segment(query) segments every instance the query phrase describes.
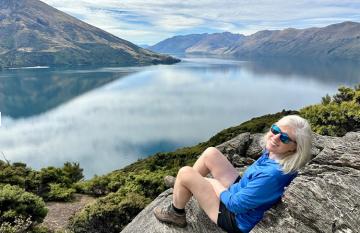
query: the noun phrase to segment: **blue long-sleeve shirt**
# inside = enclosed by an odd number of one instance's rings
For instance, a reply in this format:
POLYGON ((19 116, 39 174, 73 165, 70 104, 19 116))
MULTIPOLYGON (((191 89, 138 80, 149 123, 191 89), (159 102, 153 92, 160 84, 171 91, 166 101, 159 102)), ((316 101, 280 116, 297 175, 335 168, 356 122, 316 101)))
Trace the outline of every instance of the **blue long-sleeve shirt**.
POLYGON ((230 186, 228 190, 223 191, 220 195, 220 201, 225 205, 227 209, 235 214, 237 225, 242 232, 247 233, 262 219, 265 211, 271 208, 274 204, 280 200, 284 192, 286 186, 288 186, 292 180, 296 177, 297 173, 284 174, 280 164, 274 160, 270 159, 268 151, 264 151, 261 157, 248 168, 243 175, 240 181, 230 186))

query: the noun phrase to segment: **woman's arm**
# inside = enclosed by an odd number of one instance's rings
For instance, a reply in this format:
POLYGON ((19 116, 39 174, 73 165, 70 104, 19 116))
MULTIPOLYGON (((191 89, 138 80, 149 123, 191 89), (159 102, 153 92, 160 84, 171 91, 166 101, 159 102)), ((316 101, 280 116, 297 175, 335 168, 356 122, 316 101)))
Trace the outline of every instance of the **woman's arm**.
POLYGON ((248 182, 246 186, 242 188, 236 188, 236 192, 231 192, 228 190, 224 190, 220 195, 220 199, 223 204, 232 212, 237 213, 244 213, 259 206, 264 205, 271 203, 280 198, 283 192, 281 188, 275 175, 271 174, 261 173, 258 176, 252 180, 248 182))

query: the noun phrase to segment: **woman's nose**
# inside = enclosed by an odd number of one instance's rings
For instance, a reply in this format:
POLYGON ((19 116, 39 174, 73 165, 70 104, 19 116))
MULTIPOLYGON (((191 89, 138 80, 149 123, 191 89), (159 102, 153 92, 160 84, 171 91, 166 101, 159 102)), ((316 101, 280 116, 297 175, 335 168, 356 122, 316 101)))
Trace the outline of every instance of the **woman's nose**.
POLYGON ((275 134, 277 135, 272 134, 274 135, 272 136, 274 140, 280 140, 280 134, 275 134))

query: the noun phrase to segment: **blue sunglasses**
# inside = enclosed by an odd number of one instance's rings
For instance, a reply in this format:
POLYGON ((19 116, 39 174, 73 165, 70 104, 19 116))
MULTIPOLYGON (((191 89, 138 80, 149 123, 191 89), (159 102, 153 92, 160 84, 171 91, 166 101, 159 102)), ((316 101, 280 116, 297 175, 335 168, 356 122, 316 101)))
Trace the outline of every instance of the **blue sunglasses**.
POLYGON ((280 141, 285 144, 289 144, 290 142, 294 142, 294 143, 296 142, 291 139, 290 138, 287 133, 282 132, 280 128, 276 125, 274 123, 271 127, 271 132, 275 135, 280 134, 280 141))

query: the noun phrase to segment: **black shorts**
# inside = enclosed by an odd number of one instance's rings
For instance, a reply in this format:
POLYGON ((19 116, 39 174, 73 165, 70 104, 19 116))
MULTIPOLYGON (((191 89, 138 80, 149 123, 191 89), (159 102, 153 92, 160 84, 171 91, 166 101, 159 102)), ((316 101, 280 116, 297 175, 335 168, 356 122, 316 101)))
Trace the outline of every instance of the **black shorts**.
MULTIPOLYGON (((235 214, 229 211, 224 204, 220 201, 219 212, 217 221, 217 225, 227 232, 230 233, 242 233, 240 229, 238 228, 236 223, 235 214)), ((239 176, 235 181, 234 183, 236 183, 240 181, 241 177, 239 176)))

